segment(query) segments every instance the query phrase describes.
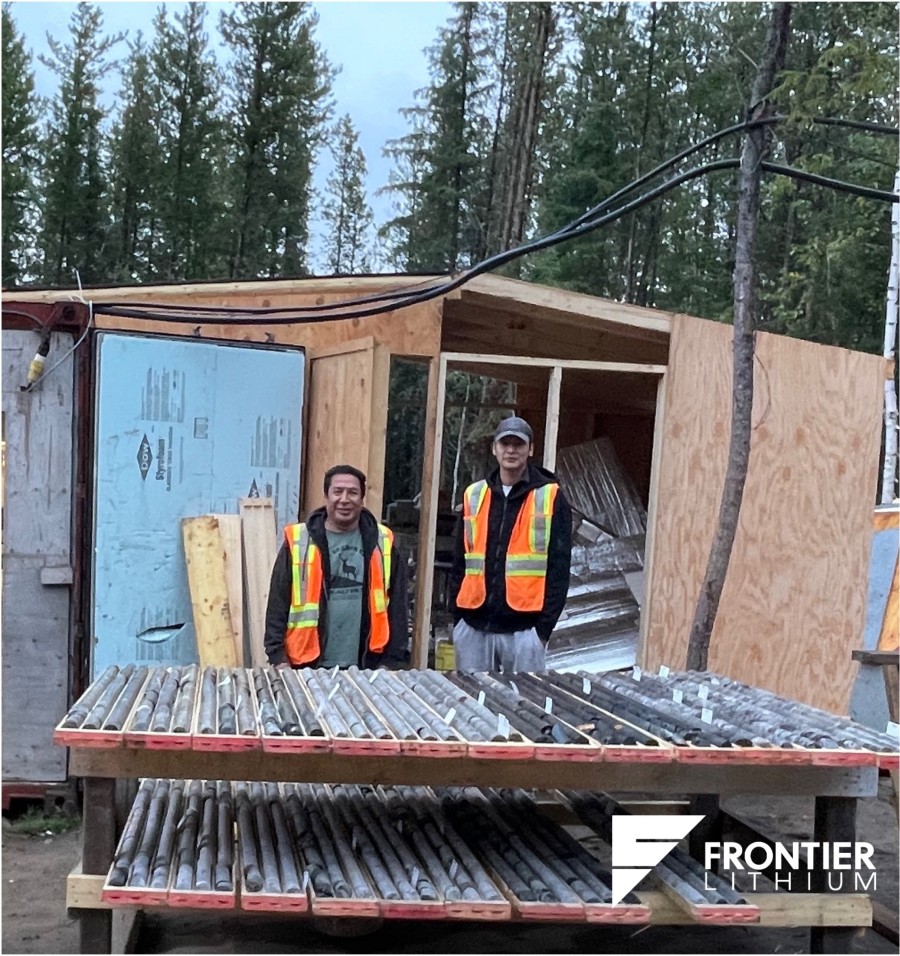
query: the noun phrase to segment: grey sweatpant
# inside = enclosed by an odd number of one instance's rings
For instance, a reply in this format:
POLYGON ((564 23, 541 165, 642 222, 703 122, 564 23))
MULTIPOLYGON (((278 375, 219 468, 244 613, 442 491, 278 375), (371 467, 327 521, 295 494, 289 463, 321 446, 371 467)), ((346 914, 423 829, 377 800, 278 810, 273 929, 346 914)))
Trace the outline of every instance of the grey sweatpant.
POLYGON ((471 672, 498 671, 507 673, 518 671, 542 672, 546 669, 545 656, 545 647, 534 628, 508 633, 496 633, 476 630, 461 619, 453 628, 453 642, 455 653, 455 664, 457 669, 471 672))

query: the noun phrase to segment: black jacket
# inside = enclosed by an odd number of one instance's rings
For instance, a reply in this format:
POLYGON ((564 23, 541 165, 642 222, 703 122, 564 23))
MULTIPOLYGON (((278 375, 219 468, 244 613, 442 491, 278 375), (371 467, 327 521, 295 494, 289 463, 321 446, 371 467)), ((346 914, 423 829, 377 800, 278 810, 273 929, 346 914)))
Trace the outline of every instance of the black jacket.
POLYGON ((485 568, 486 601, 477 609, 458 609, 455 602, 465 574, 465 557, 462 514, 458 522, 453 566, 450 575, 450 593, 453 599, 454 622, 462 618, 475 629, 503 633, 535 627, 541 640, 547 643, 564 607, 569 585, 572 525, 571 509, 561 490, 556 495, 551 525, 544 605, 540 612, 524 612, 511 609, 505 599, 505 559, 514 525, 527 495, 531 490, 557 481, 553 473, 529 462, 527 475, 504 496, 498 467, 487 478, 491 492, 485 568))
MULTIPOLYGON (((365 668, 396 664, 405 661, 408 648, 408 609, 406 561, 395 544, 392 554, 388 612, 390 633, 388 643, 382 654, 370 653, 367 646, 370 623, 368 599, 370 557, 378 542, 377 521, 372 513, 365 509, 359 515, 364 555, 363 605, 361 619, 359 666, 365 668)), ((273 567, 266 616, 264 646, 269 661, 272 666, 287 662, 284 643, 291 601, 292 566, 289 546, 284 542, 273 567)), ((328 591, 327 583, 330 579, 330 561, 325 526, 325 510, 324 506, 312 512, 306 522, 312 540, 322 552, 324 589, 320 603, 319 624, 320 647, 324 648, 327 641, 327 613, 328 591)), ((316 667, 318 658, 303 666, 316 667)))

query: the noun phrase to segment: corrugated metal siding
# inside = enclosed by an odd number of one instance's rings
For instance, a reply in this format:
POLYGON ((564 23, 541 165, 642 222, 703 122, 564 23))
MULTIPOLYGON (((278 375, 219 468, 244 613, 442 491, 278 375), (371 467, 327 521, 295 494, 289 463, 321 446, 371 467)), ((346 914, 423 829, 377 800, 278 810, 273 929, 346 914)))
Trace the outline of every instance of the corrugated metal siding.
MULTIPOLYGON (((67 708, 70 598, 67 584, 42 584, 42 571, 45 580, 66 581, 71 560, 73 361, 71 355, 29 393, 19 391, 40 340, 35 332, 10 330, 3 333, 3 414, 5 451, 3 526, 3 606, 2 629, 3 653, 3 779, 56 782, 66 778, 66 751, 51 742, 53 728, 67 708)), ((74 344, 71 334, 53 334, 47 370, 74 344)))
POLYGON ((98 336, 97 417, 95 476, 92 675, 96 675, 110 664, 137 661, 184 664, 197 658, 180 523, 181 517, 211 513, 236 513, 238 497, 274 497, 278 526, 298 518, 304 354, 296 351, 105 333, 98 336))

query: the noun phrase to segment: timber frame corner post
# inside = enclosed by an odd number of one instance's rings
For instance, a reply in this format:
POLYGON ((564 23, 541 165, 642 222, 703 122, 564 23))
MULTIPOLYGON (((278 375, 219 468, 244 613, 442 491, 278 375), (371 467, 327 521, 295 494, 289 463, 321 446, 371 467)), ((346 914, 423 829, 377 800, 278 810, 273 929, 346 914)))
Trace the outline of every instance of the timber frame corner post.
MULTIPOLYGON (((561 408, 560 396, 563 376, 566 370, 605 373, 616 373, 654 375, 664 381, 666 365, 597 361, 584 361, 505 355, 442 352, 437 358, 437 371, 433 361, 429 373, 428 402, 422 493, 422 517, 419 536, 419 569, 417 573, 416 606, 411 666, 421 669, 426 667, 431 630, 431 612, 434 573, 433 562, 424 558, 434 554, 442 457, 447 375, 449 367, 477 366, 473 371, 502 378, 504 370, 512 368, 544 369, 548 376, 542 464, 552 470, 556 467, 558 437, 561 408)), ((662 399, 664 388, 658 387, 651 478, 651 508, 653 504, 657 467, 656 460, 659 450, 659 433, 662 423, 662 399)))

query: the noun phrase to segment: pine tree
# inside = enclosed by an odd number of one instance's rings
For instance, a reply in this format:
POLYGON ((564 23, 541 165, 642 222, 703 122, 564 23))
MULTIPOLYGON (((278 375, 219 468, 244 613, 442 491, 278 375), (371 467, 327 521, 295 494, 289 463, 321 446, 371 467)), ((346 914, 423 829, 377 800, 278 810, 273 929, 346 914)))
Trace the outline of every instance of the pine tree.
POLYGON ((111 209, 112 223, 107 250, 106 280, 117 283, 149 281, 157 277, 153 265, 154 235, 158 213, 156 205, 161 175, 159 148, 159 90, 151 74, 147 48, 142 36, 139 32, 134 42, 129 45, 130 53, 123 71, 125 86, 120 94, 121 105, 111 133, 111 209))
POLYGON ((122 39, 121 35, 102 36, 102 14, 98 8, 82 1, 73 13, 70 22, 70 41, 64 44, 48 36, 51 54, 40 60, 60 78, 59 92, 51 103, 51 116, 44 148, 46 156, 43 225, 41 245, 44 258, 43 279, 48 285, 61 286, 74 285, 76 268, 84 284, 104 279, 101 259, 107 227, 107 189, 103 166, 103 136, 101 125, 104 113, 99 104, 100 83, 113 64, 107 58, 108 51, 122 39))
POLYGON ((558 81, 554 74, 554 62, 561 46, 557 43, 558 15, 551 3, 503 4, 503 57, 499 69, 500 84, 490 166, 490 185, 491 201, 484 217, 487 239, 485 252, 489 254, 519 246, 524 241, 531 225, 532 205, 538 187, 543 156, 541 137, 546 112, 557 93, 558 81))
POLYGON ((159 146, 161 160, 157 189, 158 226, 153 264, 160 277, 169 280, 205 278, 224 274, 227 249, 225 242, 224 128, 217 106, 222 79, 211 52, 205 28, 206 4, 191 3, 171 21, 162 7, 155 20, 156 34, 151 56, 160 109, 159 146))
POLYGON ((484 70, 487 53, 487 20, 477 4, 457 3, 456 14, 430 51, 432 82, 428 88, 417 92, 418 104, 403 111, 414 127, 409 135, 386 145, 386 154, 402 159, 405 165, 389 185, 389 190, 400 196, 398 215, 383 227, 382 233, 392 237, 394 249, 406 249, 406 268, 410 271, 451 271, 475 261, 475 251, 483 247, 483 226, 477 215, 478 198, 483 194, 482 179, 488 128, 483 115, 488 91, 484 70))
POLYGON ((365 187, 367 168, 364 154, 358 144, 358 135, 348 114, 334 126, 331 152, 334 162, 334 171, 327 181, 323 215, 328 233, 326 237, 326 268, 330 274, 350 275, 371 270, 370 246, 373 217, 371 209, 366 200, 365 187))
MULTIPOLYGON (((885 284, 890 252, 890 206, 784 179, 766 181, 758 255, 760 262, 760 323, 766 328, 817 341, 880 353, 882 348, 885 284)), ((781 129, 781 161, 821 175, 891 191, 897 166, 897 138, 808 123, 814 116, 835 116, 896 126, 898 103, 896 81, 898 49, 895 11, 883 4, 836 5, 815 3, 797 5, 793 23, 794 32, 783 82, 794 122, 781 129)))
POLYGON ((31 65, 31 57, 17 31, 8 2, 2 5, 2 135, 2 268, 2 279, 4 286, 14 285, 29 278, 34 259, 36 186, 35 178, 38 167, 38 111, 34 94, 34 75, 31 65))
POLYGON ((329 97, 333 73, 313 34, 318 19, 307 2, 245 2, 221 16, 220 31, 233 56, 227 72, 231 104, 233 175, 230 193, 232 208, 232 228, 229 275, 236 278, 258 276, 299 276, 305 274, 313 163, 332 109, 329 97))

